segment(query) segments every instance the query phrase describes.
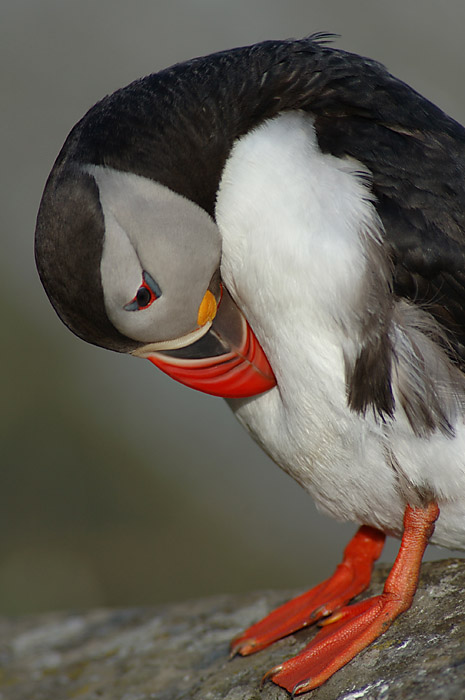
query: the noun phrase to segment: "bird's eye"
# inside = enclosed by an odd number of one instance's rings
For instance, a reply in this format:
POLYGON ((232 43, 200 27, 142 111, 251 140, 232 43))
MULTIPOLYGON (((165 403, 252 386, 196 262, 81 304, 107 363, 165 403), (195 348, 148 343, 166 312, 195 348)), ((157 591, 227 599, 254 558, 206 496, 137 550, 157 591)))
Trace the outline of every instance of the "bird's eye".
POLYGON ((135 299, 140 309, 148 306, 153 299, 153 294, 150 289, 145 286, 141 286, 137 292, 135 299))
POLYGON ((125 310, 132 311, 139 311, 148 308, 155 300, 161 296, 161 291, 158 285, 148 273, 144 271, 142 283, 132 301, 124 306, 125 310))

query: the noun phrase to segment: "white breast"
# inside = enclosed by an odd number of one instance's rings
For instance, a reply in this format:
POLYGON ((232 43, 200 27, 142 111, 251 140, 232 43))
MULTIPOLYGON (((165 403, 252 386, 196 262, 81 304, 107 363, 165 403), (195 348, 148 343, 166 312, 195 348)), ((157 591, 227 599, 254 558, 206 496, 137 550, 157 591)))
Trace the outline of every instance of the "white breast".
MULTIPOLYGON (((273 459, 309 491, 320 508, 338 518, 369 524, 399 535, 407 496, 386 455, 395 445, 400 454, 402 470, 408 474, 411 468, 423 488, 422 466, 415 457, 415 438, 404 416, 396 412, 395 428, 378 423, 369 411, 364 417, 348 409, 344 360, 356 353, 358 340, 350 332, 360 323, 357 317, 367 264, 364 236, 376 236, 380 225, 359 162, 338 159, 319 151, 311 118, 295 111, 269 121, 237 142, 225 167, 217 202, 216 218, 223 238, 222 274, 225 284, 247 317, 267 355, 277 377, 277 388, 253 399, 230 402, 236 415, 273 459)), ((448 448, 453 452, 453 488, 441 490, 441 520, 436 529, 436 541, 451 546, 465 546, 465 497, 457 501, 457 487, 465 494, 465 432, 462 419, 457 438, 448 448)), ((427 471, 427 488, 434 491, 434 467, 427 471)), ((422 442, 422 462, 429 448, 422 442)))

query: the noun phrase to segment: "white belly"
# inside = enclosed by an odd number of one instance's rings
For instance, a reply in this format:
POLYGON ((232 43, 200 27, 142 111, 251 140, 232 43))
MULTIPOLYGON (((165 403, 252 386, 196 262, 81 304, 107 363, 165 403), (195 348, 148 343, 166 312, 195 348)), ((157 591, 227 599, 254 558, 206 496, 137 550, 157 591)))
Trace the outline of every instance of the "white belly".
POLYGON ((453 547, 465 547, 465 429, 462 416, 458 422, 454 440, 436 432, 429 439, 415 437, 403 412, 396 408, 395 420, 387 425, 368 412, 364 416, 348 409, 344 357, 353 352, 356 344, 348 332, 364 278, 366 261, 360 236, 360 219, 371 229, 376 229, 376 216, 363 181, 352 172, 362 167, 321 154, 316 143, 312 123, 307 117, 295 112, 273 119, 237 143, 226 166, 218 197, 217 220, 223 239, 222 278, 250 322, 276 374, 277 388, 252 399, 229 401, 238 418, 276 462, 310 492, 319 508, 335 517, 372 525, 397 536, 401 534, 403 513, 412 491, 427 492, 439 501, 441 516, 436 528, 434 542, 453 547), (401 467, 402 479, 387 456, 393 453, 401 467))

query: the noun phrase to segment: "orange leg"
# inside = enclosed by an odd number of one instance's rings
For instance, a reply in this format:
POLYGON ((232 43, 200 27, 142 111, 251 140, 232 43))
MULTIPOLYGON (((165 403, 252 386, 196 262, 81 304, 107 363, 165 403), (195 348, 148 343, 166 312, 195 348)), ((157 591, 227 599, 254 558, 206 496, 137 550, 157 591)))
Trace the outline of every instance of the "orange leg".
POLYGON ((381 553, 384 544, 385 536, 382 532, 372 527, 362 526, 346 547, 343 559, 331 577, 307 592, 289 601, 272 612, 266 617, 252 626, 231 642, 231 654, 247 655, 260 650, 277 640, 313 623, 344 605, 368 586, 371 576, 374 563, 381 553))
POLYGON ((409 608, 412 602, 417 586, 422 556, 434 529, 434 524, 439 514, 438 504, 433 503, 424 508, 414 508, 407 506, 404 518, 404 531, 398 555, 387 579, 382 594, 337 611, 323 622, 323 628, 303 651, 295 657, 272 669, 266 675, 264 680, 271 679, 273 682, 291 692, 293 696, 309 691, 319 686, 386 630, 397 616, 409 608))

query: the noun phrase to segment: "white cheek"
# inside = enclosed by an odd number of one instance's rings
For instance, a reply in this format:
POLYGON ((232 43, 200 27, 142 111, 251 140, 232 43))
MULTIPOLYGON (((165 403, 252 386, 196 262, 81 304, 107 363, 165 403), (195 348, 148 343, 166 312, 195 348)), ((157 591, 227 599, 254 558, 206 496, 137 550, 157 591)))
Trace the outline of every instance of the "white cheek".
POLYGON ((167 312, 168 300, 163 295, 157 299, 147 308, 129 312, 125 307, 135 296, 143 280, 143 270, 137 254, 126 233, 112 214, 107 212, 105 216, 105 237, 101 265, 101 274, 105 307, 108 316, 113 325, 123 334, 129 337, 142 342, 149 342, 154 340, 159 319, 167 312))
POLYGON ((101 274, 105 306, 108 317, 119 331, 127 334, 127 324, 131 325, 135 322, 137 328, 137 314, 133 313, 128 317, 128 312, 124 310, 124 306, 131 301, 131 290, 137 291, 142 281, 142 268, 135 251, 125 231, 111 214, 107 213, 105 217, 105 237, 100 270, 101 274))
POLYGON ((221 245, 218 229, 211 217, 199 206, 157 182, 136 175, 98 166, 87 166, 87 170, 96 180, 105 222, 105 237, 101 265, 101 274, 105 305, 109 319, 120 332, 128 337, 146 343, 158 343, 182 338, 197 330, 198 309, 214 274, 219 268, 221 245), (142 282, 144 271, 150 274, 161 290, 161 295, 148 308, 132 311, 125 308, 134 298, 142 282))

